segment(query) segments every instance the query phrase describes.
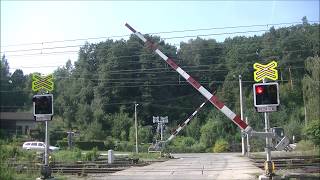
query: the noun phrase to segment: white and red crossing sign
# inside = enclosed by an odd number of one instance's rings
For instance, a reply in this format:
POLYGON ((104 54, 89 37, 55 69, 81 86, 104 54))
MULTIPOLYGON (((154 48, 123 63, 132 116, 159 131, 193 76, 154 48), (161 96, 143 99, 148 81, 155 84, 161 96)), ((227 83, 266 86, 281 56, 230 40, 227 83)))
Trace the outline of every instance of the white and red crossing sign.
POLYGON ((239 115, 237 115, 221 102, 217 97, 212 94, 200 84, 195 80, 186 72, 181 68, 170 58, 160 51, 154 43, 148 40, 139 32, 138 32, 128 24, 126 22, 125 26, 129 29, 145 43, 146 43, 149 48, 153 50, 168 64, 175 70, 183 77, 196 89, 209 101, 218 109, 237 125, 247 133, 250 133, 252 130, 252 128, 242 120, 241 119, 239 115))

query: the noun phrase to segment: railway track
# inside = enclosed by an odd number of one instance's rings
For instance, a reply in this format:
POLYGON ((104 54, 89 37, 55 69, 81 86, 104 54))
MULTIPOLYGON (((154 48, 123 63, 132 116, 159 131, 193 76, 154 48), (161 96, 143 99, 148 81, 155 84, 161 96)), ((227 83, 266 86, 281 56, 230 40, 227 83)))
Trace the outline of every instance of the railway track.
MULTIPOLYGON (((297 156, 293 157, 273 157, 272 160, 274 162, 276 170, 277 169, 302 169, 306 171, 308 173, 320 173, 320 157, 314 156, 297 156)), ((254 164, 256 166, 262 169, 264 169, 264 165, 265 159, 263 158, 251 158, 251 160, 254 164)))
MULTIPOLYGON (((79 161, 74 163, 70 163, 58 162, 51 163, 51 169, 53 173, 72 174, 78 174, 99 173, 112 173, 126 169, 133 166, 145 166, 150 164, 150 162, 143 162, 130 159, 118 159, 112 164, 108 164, 108 161, 104 160, 94 161, 79 161)), ((15 168, 18 172, 27 171, 35 172, 40 171, 40 167, 42 164, 40 163, 30 162, 27 162, 23 163, 18 163, 20 164, 11 163, 10 166, 15 168)))
POLYGON ((93 168, 85 167, 81 168, 69 167, 53 167, 52 170, 53 173, 70 174, 80 174, 97 173, 112 173, 123 170, 127 169, 129 167, 125 167, 109 168, 93 168))
POLYGON ((126 169, 133 166, 145 166, 150 164, 145 162, 133 163, 129 161, 116 161, 116 162, 112 164, 108 164, 107 161, 96 161, 94 162, 84 162, 72 164, 65 164, 61 162, 53 164, 52 166, 52 170, 54 173, 73 174, 86 173, 84 174, 91 173, 112 173, 126 169))

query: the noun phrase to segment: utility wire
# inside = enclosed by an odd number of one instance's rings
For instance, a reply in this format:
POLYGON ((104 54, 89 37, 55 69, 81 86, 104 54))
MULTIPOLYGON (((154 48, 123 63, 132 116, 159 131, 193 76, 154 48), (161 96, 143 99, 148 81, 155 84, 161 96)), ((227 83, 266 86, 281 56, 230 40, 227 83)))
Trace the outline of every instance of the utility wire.
MULTIPOLYGON (((132 55, 126 56, 116 56, 108 58, 106 59, 111 60, 122 59, 121 61, 135 57, 152 56, 154 56, 154 54, 149 53, 147 54, 132 55)), ((284 53, 297 52, 310 51, 314 52, 314 50, 306 49, 302 49, 300 50, 294 50, 282 51, 279 53, 286 54, 284 53)), ((150 60, 146 61, 130 61, 125 63, 138 64, 142 64, 152 62, 154 62, 154 60, 150 60)), ((185 52, 191 52, 205 50, 215 50, 211 48, 198 48, 200 49, 190 50, 192 49, 184 51, 185 52)), ((218 55, 214 56, 201 56, 201 58, 217 58, 221 57, 225 58, 227 56, 225 55, 218 55)), ((236 54, 249 56, 253 55, 256 55, 256 52, 251 52, 253 53, 238 53, 236 54)), ((50 66, 46 66, 28 67, 22 67, 22 66, 19 68, 31 68, 50 67, 50 66)), ((180 61, 185 61, 185 60, 180 58, 176 58, 175 60, 180 61)), ((52 67, 63 66, 61 65, 53 65, 55 66, 51 66, 52 67)), ((17 69, 20 67, 16 67, 14 68, 9 68, 12 69, 17 69)), ((274 50, 272 49, 263 49, 266 50, 274 50)), ((71 51, 74 52, 79 52, 77 51, 71 51)), ((66 52, 68 52, 67 50, 66 52)))
MULTIPOLYGON (((142 70, 138 69, 136 70, 124 70, 112 71, 108 71, 109 75, 131 75, 136 74, 136 75, 140 74, 141 75, 143 74, 148 75, 165 73, 174 74, 174 76, 172 77, 165 77, 167 78, 171 78, 175 77, 176 73, 172 69, 164 68, 150 68, 152 69, 146 69, 142 70), (154 71, 157 70, 159 71, 154 71)), ((119 79, 112 78, 108 79, 98 78, 86 78, 82 76, 99 76, 99 74, 77 74, 75 73, 71 75, 77 75, 83 77, 77 77, 67 76, 69 77, 61 76, 55 76, 55 78, 62 79, 78 80, 79 79, 89 80, 104 81, 109 81, 122 80, 127 79, 133 81, 141 79, 142 78, 136 77, 130 79, 126 78, 117 78, 119 79)), ((194 69, 191 67, 186 67, 183 69, 188 69, 188 72, 194 72, 198 73, 203 72, 212 72, 210 73, 217 72, 228 72, 232 70, 228 69, 194 69), (192 69, 194 70, 189 70, 192 69)), ((303 69, 306 67, 302 66, 290 66, 290 69, 303 69)), ((162 79, 160 78, 148 77, 144 77, 146 78, 141 81, 156 79, 162 79)), ((277 68, 279 71, 289 69, 284 67, 282 68, 281 67, 277 68)), ((255 70, 251 66, 249 69, 251 71, 255 70)), ((208 66, 203 66, 205 67, 209 67, 213 65, 206 65, 208 66)), ((234 64, 237 65, 243 65, 240 63, 238 64, 234 64)), ((8 68, 11 69, 16 69, 14 68, 8 68)))
MULTIPOLYGON (((216 35, 233 34, 254 33, 252 32, 264 32, 269 31, 264 29, 265 30, 248 31, 236 32, 232 32, 214 33, 210 34, 194 35, 179 36, 173 37, 165 37, 160 39, 166 40, 171 39, 179 39, 183 38, 198 37, 212 36, 216 35)), ((21 54, 24 55, 29 55, 42 54, 46 54, 41 51, 45 50, 60 49, 66 48, 79 47, 84 46, 82 45, 71 45, 69 46, 59 46, 51 47, 37 48, 27 49, 13 50, 9 50, 1 53, 19 52, 32 51, 36 51, 36 50, 40 51, 42 52, 41 53, 37 53, 21 54)), ((10 55, 13 56, 21 56, 19 55, 10 55)))
MULTIPOLYGON (((190 93, 192 94, 183 95, 178 97, 170 98, 162 100, 156 100, 156 103, 162 103, 166 102, 175 101, 181 99, 188 98, 189 100, 190 96, 193 96, 198 95, 198 93, 190 93)), ((134 100, 133 102, 127 102, 111 103, 105 103, 99 105, 121 105, 130 104, 134 104, 134 100)), ((154 101, 150 102, 152 101, 141 101, 138 103, 155 103, 154 101)), ((0 106, 1 107, 26 107, 24 106, 0 106)), ((72 107, 74 106, 70 106, 60 105, 59 108, 60 106, 67 107, 72 107)))
POLYGON ((206 34, 198 35, 194 35, 178 36, 164 38, 160 38, 164 40, 173 39, 189 38, 192 37, 200 37, 211 36, 218 35, 233 34, 251 33, 256 32, 265 32, 270 30, 265 30, 265 29, 263 30, 248 31, 236 32, 230 32, 218 33, 206 34))
MULTIPOLYGON (((160 34, 177 33, 184 32, 201 31, 211 30, 224 29, 229 29, 240 28, 257 27, 271 26, 286 25, 299 24, 303 24, 300 22, 293 22, 289 23, 280 23, 266 24, 250 25, 231 26, 223 27, 217 27, 197 29, 180 30, 172 31, 167 31, 155 33, 146 33, 149 34, 160 34)), ((311 23, 318 22, 320 21, 318 21, 307 21, 311 23)))
MULTIPOLYGON (((166 31, 162 32, 158 32, 144 33, 147 34, 153 35, 156 34, 164 34, 177 33, 186 32, 203 31, 207 30, 224 29, 246 28, 251 27, 260 27, 267 26, 265 27, 274 26, 284 25, 303 24, 300 22, 286 22, 282 23, 263 24, 253 25, 247 25, 220 27, 202 28, 194 29, 180 30, 166 31)), ((50 41, 36 42, 32 43, 14 44, 4 46, 0 46, 1 47, 20 46, 27 45, 46 44, 64 42, 81 41, 90 40, 105 39, 116 38, 127 37, 131 35, 132 34, 128 34, 124 35, 105 36, 97 37, 84 38, 72 39, 62 40, 50 41)), ((317 23, 320 21, 307 21, 310 23, 317 23)))
MULTIPOLYGON (((138 85, 126 85, 120 86, 104 87, 105 89, 120 88, 132 88, 149 87, 154 87, 171 86, 189 86, 190 84, 185 81, 186 82, 176 83, 158 84, 148 85, 144 84, 138 85)), ((4 91, 0 91, 0 93, 6 93, 23 92, 34 92, 31 90, 2 90, 4 91)), ((216 83, 220 82, 221 84, 227 82, 232 82, 236 83, 239 81, 200 81, 199 83, 205 84, 206 83, 212 83, 210 82, 216 83)), ((278 82, 290 82, 291 80, 278 80, 278 82)), ((244 83, 253 83, 256 81, 241 81, 244 83)), ((292 80, 294 82, 299 82, 299 80, 292 80)), ((320 81, 314 81, 316 82, 320 82, 320 81)))
MULTIPOLYGON (((82 44, 78 44, 80 45, 76 45, 60 46, 48 47, 40 48, 24 49, 12 50, 4 51, 6 52, 5 53, 16 52, 32 51, 38 51, 36 50, 41 51, 45 50, 58 49, 71 48, 76 47, 80 47, 84 45, 82 44)), ((1 52, 2 53, 4 53, 5 52, 1 52)))
POLYGON ((56 55, 60 54, 64 53, 62 54, 69 53, 77 53, 80 51, 76 50, 78 51, 64 51, 48 52, 33 53, 19 54, 9 55, 11 54, 7 55, 9 54, 5 55, 11 57, 28 56, 35 56, 42 55, 40 56, 45 55, 56 55))

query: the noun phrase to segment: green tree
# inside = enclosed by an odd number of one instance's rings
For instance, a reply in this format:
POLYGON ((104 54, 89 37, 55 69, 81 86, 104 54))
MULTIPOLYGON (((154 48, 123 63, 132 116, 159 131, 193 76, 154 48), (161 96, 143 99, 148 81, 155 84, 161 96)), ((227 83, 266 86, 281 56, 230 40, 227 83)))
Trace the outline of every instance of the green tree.
POLYGON ((120 113, 116 113, 113 115, 109 117, 112 118, 112 137, 117 138, 120 140, 124 141, 128 141, 129 137, 130 128, 131 124, 132 126, 133 118, 129 117, 129 115, 121 110, 120 113))
MULTIPOLYGON (((0 107, 1 105, 0 111, 12 111, 25 110, 29 110, 31 99, 29 95, 28 91, 26 91, 26 85, 27 77, 24 75, 22 70, 18 69, 17 69, 12 73, 14 74, 10 74, 9 69, 9 65, 5 56, 6 55, 3 55, 1 60, 0 73, 1 74, 0 79, 1 86, 0 99, 0 107)), ((29 91, 31 90, 30 88, 29 91)))
POLYGON ((90 123, 87 127, 87 128, 84 133, 85 135, 85 140, 91 141, 92 140, 104 140, 106 137, 101 125, 101 123, 100 123, 96 120, 94 120, 94 121, 90 123))
POLYGON ((150 126, 142 126, 144 127, 140 126, 138 128, 138 139, 140 143, 148 143, 152 142, 152 136, 153 138, 152 130, 152 126, 148 125, 150 126))
POLYGON ((217 129, 218 127, 218 123, 211 119, 210 119, 204 124, 206 125, 202 126, 200 132, 201 132, 200 141, 203 144, 207 147, 212 147, 212 146, 216 140, 219 136, 217 129))
POLYGON ((316 57, 312 58, 308 58, 305 63, 306 70, 307 72, 304 77, 302 81, 303 87, 303 95, 304 105, 306 109, 306 119, 309 119, 310 121, 315 120, 319 120, 320 114, 320 98, 319 94, 320 90, 320 59, 319 57, 316 57))
POLYGON ((308 124, 303 130, 305 136, 313 142, 314 144, 319 145, 320 145, 320 122, 319 120, 315 120, 308 123, 308 124))
POLYGON ((200 138, 200 132, 201 126, 198 118, 196 117, 194 117, 191 121, 186 128, 186 136, 194 138, 195 140, 199 140, 200 138))

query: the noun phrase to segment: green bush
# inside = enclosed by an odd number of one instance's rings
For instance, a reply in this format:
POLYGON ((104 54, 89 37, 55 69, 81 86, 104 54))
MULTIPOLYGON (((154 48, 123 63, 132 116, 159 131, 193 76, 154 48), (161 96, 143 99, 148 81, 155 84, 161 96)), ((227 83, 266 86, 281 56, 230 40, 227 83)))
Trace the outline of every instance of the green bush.
POLYGON ((150 144, 146 143, 148 144, 139 144, 138 149, 139 147, 139 152, 148 152, 148 148, 150 147, 150 144))
POLYGON ((90 150, 96 147, 99 150, 105 150, 106 148, 103 141, 78 141, 80 142, 75 142, 75 146, 79 148, 79 149, 86 150, 90 150))
POLYGON ((288 123, 283 126, 284 128, 285 134, 287 137, 292 138, 294 135, 296 141, 300 141, 302 139, 301 136, 302 132, 302 128, 300 128, 304 125, 300 123, 298 119, 298 118, 294 119, 291 119, 288 123))
POLYGON ((58 162, 71 163, 78 161, 84 160, 83 159, 82 154, 80 149, 76 148, 70 151, 71 150, 61 150, 54 153, 52 153, 53 159, 58 162))
POLYGON ((10 147, 10 146, 5 144, 8 143, 0 139, 0 179, 6 180, 13 179, 14 179, 14 172, 10 167, 9 168, 7 163, 5 163, 8 159, 12 157, 12 154, 9 149, 10 147))
POLYGON ((308 124, 303 130, 303 132, 306 137, 307 138, 311 140, 314 144, 319 145, 320 145, 320 122, 319 120, 315 120, 308 123, 308 124))
POLYGON ((201 143, 197 143, 192 137, 187 137, 181 136, 176 138, 165 146, 164 152, 168 152, 183 153, 192 153, 201 152, 205 152, 205 145, 201 143))
POLYGON ((97 160, 99 155, 98 150, 96 147, 94 148, 90 151, 85 154, 85 160, 88 161, 93 161, 97 160))
POLYGON ((193 144, 190 148, 190 153, 204 153, 206 148, 205 145, 204 145, 201 143, 195 143, 197 144, 193 144))
POLYGON ((314 149, 315 146, 313 142, 308 140, 302 140, 298 142, 296 147, 295 150, 298 151, 306 151, 314 149))
MULTIPOLYGON (((10 168, 6 165, 4 163, 1 163, 0 168, 0 179, 3 180, 10 180, 14 179, 14 177, 15 171, 11 168, 10 168)), ((2 162, 2 160, 0 161, 2 162)))
MULTIPOLYGON (((106 147, 103 141, 75 141, 77 142, 73 142, 73 145, 78 148, 82 150, 90 150, 96 147, 97 147, 98 150, 106 150, 106 147)), ((63 141, 59 140, 61 141, 57 141, 57 143, 60 148, 67 149, 68 145, 68 142, 67 141, 63 141)))
POLYGON ((177 146, 173 145, 172 144, 167 146, 164 148, 164 152, 169 153, 169 152, 172 153, 172 152, 177 153, 200 153, 205 152, 205 148, 206 149, 204 145, 200 143, 196 143, 198 144, 194 144, 190 147, 177 146))
POLYGON ((217 122, 213 120, 210 119, 201 127, 200 131, 201 133, 200 138, 200 142, 206 146, 207 147, 211 147, 214 142, 215 142, 216 138, 220 135, 217 130, 219 127, 217 122))
POLYGON ((57 143, 58 147, 60 147, 62 149, 67 149, 68 147, 68 142, 63 140, 58 140, 57 143))
POLYGON ((264 151, 264 149, 266 145, 265 143, 266 143, 265 139, 259 138, 250 138, 250 151, 253 152, 260 152, 264 151))
POLYGON ((133 152, 135 147, 136 146, 132 143, 127 141, 120 141, 122 142, 117 142, 115 146, 115 150, 118 151, 133 152))
POLYGON ((190 137, 187 137, 183 138, 182 142, 183 146, 191 147, 191 146, 195 144, 195 142, 194 138, 190 137))
POLYGON ((112 149, 116 148, 115 147, 115 140, 111 137, 107 137, 107 138, 104 142, 104 144, 107 150, 112 149))
POLYGON ((218 153, 222 152, 226 152, 229 148, 229 144, 226 140, 222 139, 218 139, 215 143, 214 147, 213 148, 213 152, 218 153))
MULTIPOLYGON (((14 168, 12 167, 11 166, 10 158, 14 158, 16 162, 25 161, 34 161, 36 158, 36 152, 23 150, 20 145, 20 143, 14 140, 11 142, 0 140, 0 179, 3 180, 19 179, 17 175, 18 175, 14 168)), ((21 178, 24 179, 26 178, 21 178)))

